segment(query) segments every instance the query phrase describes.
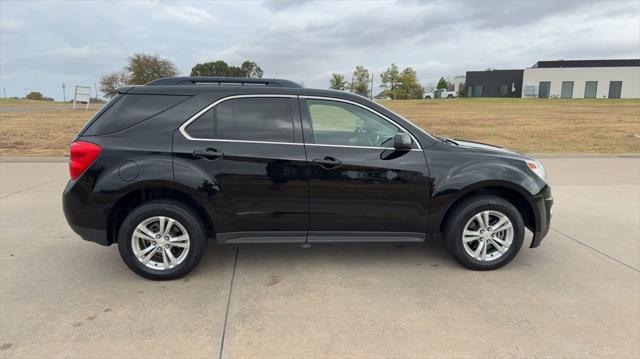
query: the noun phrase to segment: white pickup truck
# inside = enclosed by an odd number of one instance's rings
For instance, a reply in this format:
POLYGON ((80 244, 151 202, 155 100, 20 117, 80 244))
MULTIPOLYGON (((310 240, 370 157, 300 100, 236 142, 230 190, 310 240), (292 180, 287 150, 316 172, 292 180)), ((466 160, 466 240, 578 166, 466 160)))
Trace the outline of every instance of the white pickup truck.
POLYGON ((455 91, 448 91, 444 89, 435 89, 430 92, 429 92, 424 95, 424 99, 430 99, 445 98, 449 99, 458 97, 458 93, 455 91))

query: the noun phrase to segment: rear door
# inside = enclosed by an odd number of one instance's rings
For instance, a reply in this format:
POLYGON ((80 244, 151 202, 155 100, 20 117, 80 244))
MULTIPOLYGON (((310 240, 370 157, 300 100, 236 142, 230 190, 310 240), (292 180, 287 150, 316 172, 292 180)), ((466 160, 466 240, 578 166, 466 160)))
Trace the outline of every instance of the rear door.
POLYGON ((300 102, 307 155, 310 165, 309 192, 309 242, 350 241, 423 241, 425 236, 429 187, 428 170, 424 154, 415 140, 413 150, 397 151, 393 149, 393 137, 397 132, 408 132, 380 114, 354 102, 329 98, 301 97, 300 102))
POLYGON ((190 185, 210 212, 218 242, 305 242, 308 226, 308 195, 307 164, 296 95, 240 95, 222 99, 204 109, 182 126, 174 135, 174 168, 176 183, 184 185, 196 181, 190 185))

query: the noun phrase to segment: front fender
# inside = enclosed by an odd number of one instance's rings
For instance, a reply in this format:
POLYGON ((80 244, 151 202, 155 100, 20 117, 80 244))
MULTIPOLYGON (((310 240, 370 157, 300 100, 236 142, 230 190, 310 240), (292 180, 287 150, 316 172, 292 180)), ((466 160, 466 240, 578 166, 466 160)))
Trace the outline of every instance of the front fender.
POLYGON ((544 181, 532 173, 527 167, 524 159, 507 156, 462 151, 440 150, 435 145, 426 152, 432 176, 430 207, 427 233, 437 234, 447 212, 456 202, 474 192, 486 189, 504 189, 516 192, 525 200, 533 212, 536 230, 539 226, 539 216, 536 210, 536 202, 548 186, 544 181))

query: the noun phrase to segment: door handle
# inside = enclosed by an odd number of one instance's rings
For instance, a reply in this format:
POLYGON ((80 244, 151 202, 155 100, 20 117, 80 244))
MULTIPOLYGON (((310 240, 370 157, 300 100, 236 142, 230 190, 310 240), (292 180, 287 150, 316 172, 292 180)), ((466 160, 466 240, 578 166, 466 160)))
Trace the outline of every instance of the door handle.
POLYGON ((314 159, 312 162, 313 164, 329 170, 338 168, 342 165, 341 161, 332 157, 327 156, 323 159, 314 159))
POLYGON ((223 152, 213 148, 208 148, 205 150, 194 150, 193 152, 193 156, 198 158, 213 159, 219 158, 224 156, 223 152))

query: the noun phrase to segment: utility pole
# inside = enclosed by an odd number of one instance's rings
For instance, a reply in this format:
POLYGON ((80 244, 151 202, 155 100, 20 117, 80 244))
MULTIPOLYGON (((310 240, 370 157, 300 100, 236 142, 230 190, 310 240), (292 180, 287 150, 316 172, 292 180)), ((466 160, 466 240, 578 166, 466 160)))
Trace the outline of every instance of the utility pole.
POLYGON ((94 87, 96 95, 96 101, 100 100, 99 99, 99 96, 97 86, 97 85, 94 81, 94 87))
POLYGON ((6 88, 3 87, 3 90, 4 98, 7 98, 6 92, 6 88))
POLYGON ((374 77, 374 73, 372 73, 371 76, 371 80, 370 95, 370 99, 373 100, 373 91, 374 77))
POLYGON ((65 83, 62 83, 63 98, 63 102, 66 102, 66 87, 65 83))

